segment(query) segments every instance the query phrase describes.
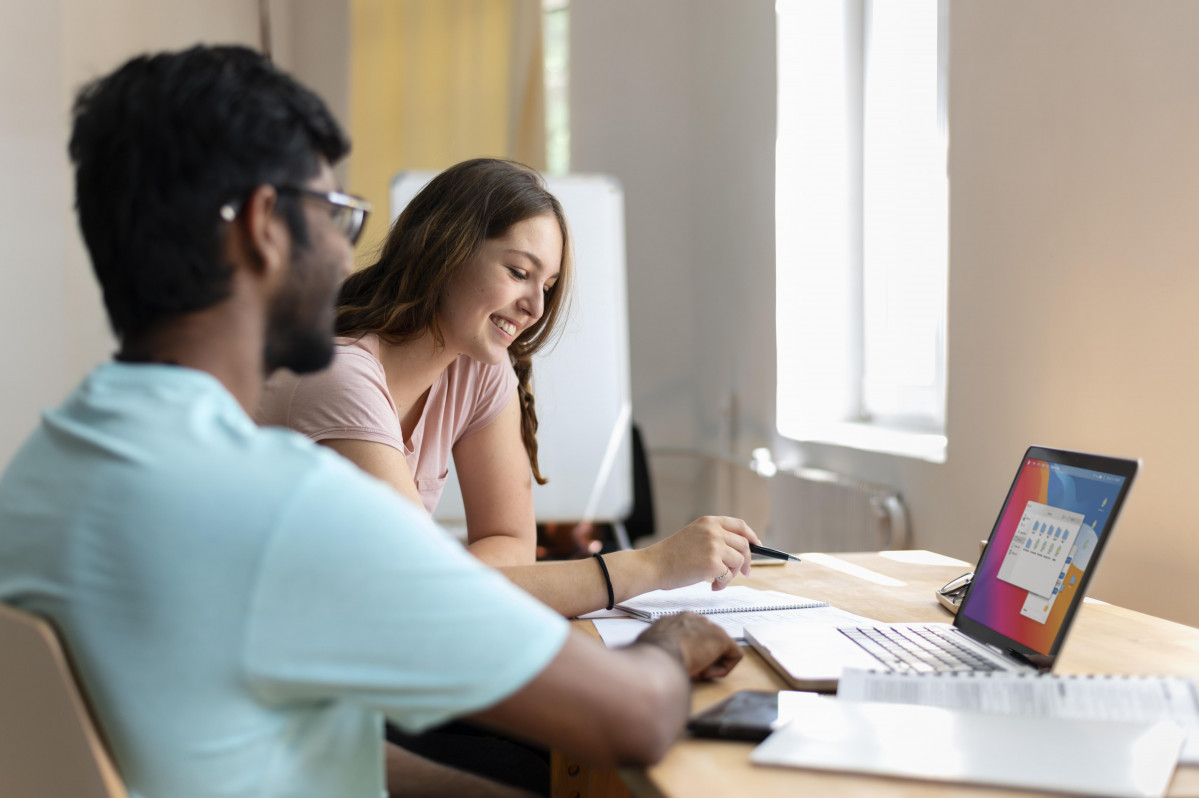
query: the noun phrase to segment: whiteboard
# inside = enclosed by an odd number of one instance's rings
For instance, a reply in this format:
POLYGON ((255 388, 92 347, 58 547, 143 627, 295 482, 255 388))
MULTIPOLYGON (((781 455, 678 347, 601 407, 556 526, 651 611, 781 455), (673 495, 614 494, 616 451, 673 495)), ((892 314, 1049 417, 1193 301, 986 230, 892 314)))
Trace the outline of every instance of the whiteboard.
MULTIPOLYGON (((550 480, 546 486, 532 485, 537 522, 610 521, 626 518, 632 508, 632 457, 630 435, 631 415, 623 193, 616 179, 600 175, 546 177, 546 185, 562 204, 571 231, 576 279, 558 343, 533 357, 533 387, 539 424, 538 435, 540 472, 550 480)), ((392 222, 435 172, 402 172, 392 180, 390 196, 392 222)), ((456 472, 451 464, 444 492, 433 516, 442 523, 463 523, 465 516, 456 472)))

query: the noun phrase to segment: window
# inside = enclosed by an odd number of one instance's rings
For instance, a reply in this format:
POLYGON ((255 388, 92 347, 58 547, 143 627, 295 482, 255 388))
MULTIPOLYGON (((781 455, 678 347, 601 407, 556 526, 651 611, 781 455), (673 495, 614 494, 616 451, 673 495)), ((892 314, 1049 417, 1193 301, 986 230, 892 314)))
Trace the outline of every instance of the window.
POLYGON ((547 174, 567 174, 570 170, 569 91, 569 0, 542 0, 546 96, 545 105, 547 141, 547 174))
POLYGON ((778 0, 778 136, 776 162, 778 425, 781 434, 799 440, 823 440, 944 460, 948 187, 946 168, 946 7, 943 0, 846 0, 842 3, 778 0))

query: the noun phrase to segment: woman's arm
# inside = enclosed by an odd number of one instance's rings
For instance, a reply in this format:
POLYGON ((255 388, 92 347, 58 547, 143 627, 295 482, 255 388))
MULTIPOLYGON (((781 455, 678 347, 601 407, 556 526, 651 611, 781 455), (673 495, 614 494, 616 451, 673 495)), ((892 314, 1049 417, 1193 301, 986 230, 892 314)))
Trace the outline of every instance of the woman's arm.
MULTIPOLYGON (((454 458, 466 511, 469 550, 481 561, 493 567, 532 564, 535 560, 536 531, 533 508, 529 462, 521 437, 519 403, 515 394, 499 416, 477 433, 459 441, 454 448, 454 458)), ((404 455, 391 446, 376 442, 348 439, 330 439, 319 442, 337 452, 371 475, 386 482, 403 495, 420 506, 422 501, 404 455)))
POLYGON ((469 550, 483 562, 494 567, 531 565, 535 560, 536 531, 529 460, 521 434, 521 415, 519 401, 514 391, 504 410, 483 429, 457 442, 453 449, 454 462, 462 492, 467 524, 469 550))
MULTIPOLYGON (((454 453, 468 518, 469 549, 482 561, 500 569, 510 580, 567 618, 605 607, 608 600, 606 583, 598 564, 593 559, 534 563, 535 530, 528 459, 519 435, 519 406, 515 398, 489 426, 456 444, 454 453)), ((755 533, 740 518, 702 517, 667 539, 645 549, 616 552, 603 556, 612 580, 615 602, 652 590, 679 587, 710 579, 718 591, 731 580, 718 578, 727 572, 749 574, 749 543, 761 543, 755 533)), ((321 442, 420 505, 420 498, 404 456, 391 446, 373 442, 340 439, 321 442)))
POLYGON ((391 446, 377 442, 351 439, 326 439, 318 442, 349 460, 365 472, 387 483, 404 496, 423 509, 423 504, 407 462, 402 453, 391 446))
MULTIPOLYGON (((750 566, 749 543, 761 543, 755 533, 739 518, 709 516, 698 519, 669 538, 644 549, 617 552, 602 555, 611 577, 615 603, 651 590, 680 587, 711 579, 715 590, 723 589, 737 572, 748 575, 750 566)), ((503 572, 510 580, 564 616, 572 617, 606 607, 608 600, 607 587, 600 565, 591 558, 583 560, 542 562, 532 565, 502 568, 503 572)))

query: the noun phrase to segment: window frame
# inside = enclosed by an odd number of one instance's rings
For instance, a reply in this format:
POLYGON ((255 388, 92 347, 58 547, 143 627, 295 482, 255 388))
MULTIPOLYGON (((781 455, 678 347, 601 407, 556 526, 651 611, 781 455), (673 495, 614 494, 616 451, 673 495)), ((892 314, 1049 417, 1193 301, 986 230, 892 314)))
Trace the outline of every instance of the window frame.
MULTIPOLYGON (((947 390, 948 187, 945 194, 944 269, 939 296, 940 318, 935 320, 934 383, 929 387, 922 412, 872 408, 868 403, 866 216, 866 109, 872 9, 871 0, 845 0, 838 4, 802 4, 800 0, 778 0, 779 54, 828 46, 822 57, 835 66, 824 73, 830 83, 819 89, 794 90, 796 63, 779 62, 779 135, 776 153, 776 315, 778 394, 777 429, 783 437, 802 442, 823 442, 944 462, 947 442, 945 434, 947 390), (784 215, 806 205, 796 202, 792 183, 819 185, 805 179, 816 172, 787 172, 802 139, 788 140, 794 134, 798 111, 786 103, 798 103, 806 90, 819 101, 833 98, 822 107, 827 126, 845 139, 838 151, 833 131, 822 144, 805 131, 809 147, 825 146, 824 160, 840 166, 842 186, 828 190, 826 207, 812 211, 816 200, 808 200, 806 208, 817 216, 843 214, 839 221, 810 222, 811 240, 824 236, 824 247, 816 246, 805 261, 794 244, 805 222, 784 215), (791 13, 807 15, 804 27, 783 17, 791 13), (804 313, 819 318, 804 330, 804 313), (805 49, 801 37, 811 36, 805 49)), ((948 2, 937 0, 937 110, 943 143, 943 162, 947 164, 947 71, 948 2)))

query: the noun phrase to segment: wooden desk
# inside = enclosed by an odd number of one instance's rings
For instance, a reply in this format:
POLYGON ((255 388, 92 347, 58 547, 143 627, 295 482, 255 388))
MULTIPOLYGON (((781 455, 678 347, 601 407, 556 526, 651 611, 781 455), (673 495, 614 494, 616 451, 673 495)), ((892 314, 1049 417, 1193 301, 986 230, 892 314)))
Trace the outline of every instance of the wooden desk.
MULTIPOLYGON (((750 795, 760 798, 802 795, 865 796, 1012 796, 1014 791, 831 773, 750 766, 748 759, 753 744, 682 738, 656 767, 622 769, 621 774, 635 797, 689 798, 700 795, 750 795)), ((780 590, 822 600, 845 610, 886 622, 949 621, 953 617, 935 601, 934 590, 973 566, 926 551, 810 555, 801 563, 755 568, 750 577, 734 580, 754 587, 780 590)), ((1086 602, 1079 611, 1054 671, 1063 674, 1110 673, 1199 677, 1199 630, 1101 602, 1086 602)), ((730 677, 694 687, 692 709, 694 713, 742 689, 786 689, 786 685, 751 648, 730 677)), ((1169 791, 1170 796, 1199 796, 1199 767, 1178 768, 1169 791)), ((593 630, 591 622, 577 622, 593 630)))

